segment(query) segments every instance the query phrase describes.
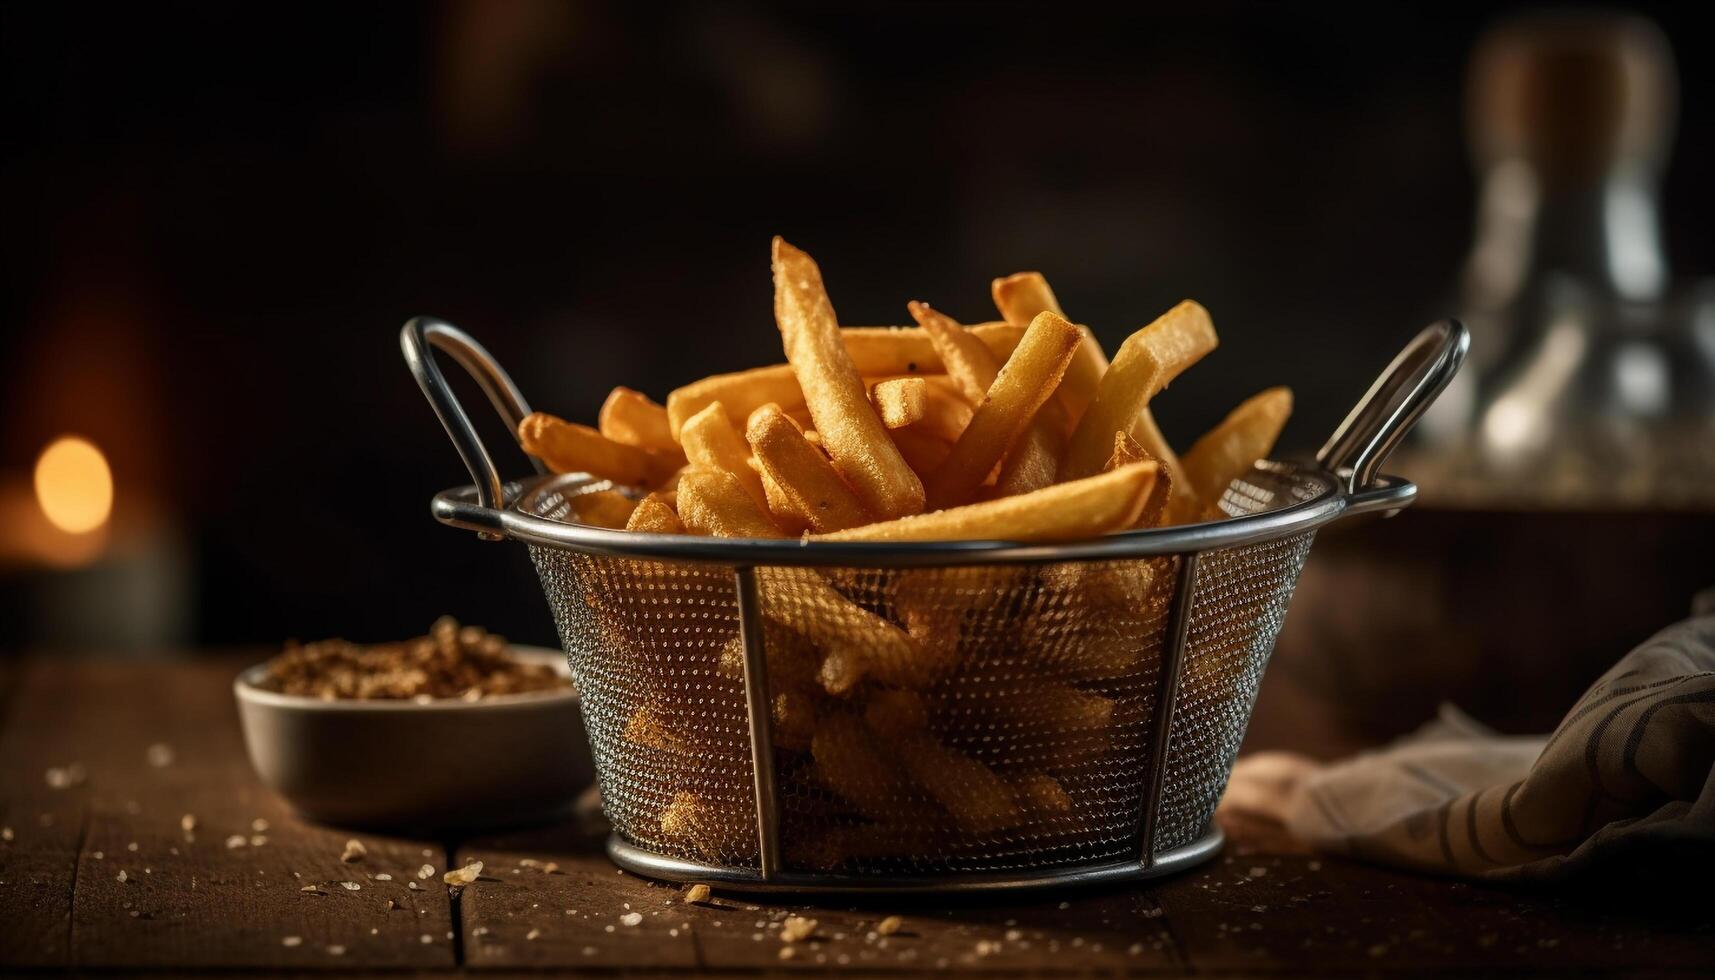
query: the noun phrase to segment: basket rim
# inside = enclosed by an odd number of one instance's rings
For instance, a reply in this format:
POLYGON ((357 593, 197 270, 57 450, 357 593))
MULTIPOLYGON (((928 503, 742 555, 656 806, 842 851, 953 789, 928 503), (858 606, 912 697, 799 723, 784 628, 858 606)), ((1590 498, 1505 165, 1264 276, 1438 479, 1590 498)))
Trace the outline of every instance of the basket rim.
POLYGON ((1260 543, 1314 530, 1340 517, 1374 510, 1398 510, 1414 500, 1417 488, 1410 482, 1394 476, 1379 477, 1373 487, 1347 494, 1342 475, 1311 464, 1263 461, 1257 467, 1278 475, 1305 478, 1318 485, 1311 498, 1280 508, 1211 522, 1120 532, 1095 538, 1063 542, 1030 542, 995 540, 913 542, 847 542, 721 538, 631 532, 556 521, 520 509, 545 493, 606 482, 581 473, 538 476, 505 485, 505 508, 483 507, 473 484, 442 491, 431 502, 431 514, 441 523, 527 544, 595 556, 745 566, 929 567, 1012 562, 1033 563, 1075 560, 1106 560, 1201 552, 1260 543))

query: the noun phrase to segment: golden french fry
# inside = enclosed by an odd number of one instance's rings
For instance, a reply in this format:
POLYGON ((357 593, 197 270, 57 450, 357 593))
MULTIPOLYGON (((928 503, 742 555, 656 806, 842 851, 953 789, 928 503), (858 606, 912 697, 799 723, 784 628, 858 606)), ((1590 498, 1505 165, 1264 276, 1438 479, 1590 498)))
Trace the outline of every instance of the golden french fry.
POLYGON ((769 504, 760 476, 750 464, 751 452, 747 442, 733 424, 728 410, 724 403, 717 401, 706 405, 686 422, 679 434, 688 460, 692 466, 718 469, 730 473, 759 507, 766 511, 769 504))
MULTIPOLYGON (((1055 484, 1058 474, 1059 460, 1064 451, 1066 441, 1063 427, 1057 422, 1051 422, 1043 417, 1047 410, 1057 407, 1046 403, 1008 454, 995 483, 996 496, 1017 496, 1055 484)), ((1053 414, 1060 415, 1057 409, 1053 414)))
POLYGON ((662 706, 651 702, 645 702, 637 707, 628 720, 623 734, 627 740, 636 744, 663 751, 682 753, 696 751, 696 741, 672 724, 662 706))
POLYGON ((1131 463, 1147 461, 1152 458, 1130 435, 1123 431, 1117 431, 1113 438, 1113 450, 1102 470, 1109 471, 1131 463))
POLYGON ((817 714, 815 701, 809 696, 796 688, 777 692, 771 700, 771 710, 773 746, 795 752, 810 750, 815 731, 817 714))
POLYGON ((953 441, 938 437, 914 427, 893 430, 891 434, 902 455, 915 472, 924 477, 933 472, 946 458, 951 451, 953 441))
POLYGON ((822 540, 849 541, 1014 540, 1023 541, 1064 540, 1096 536, 1133 525, 1156 479, 1157 467, 1150 463, 1138 463, 1097 475, 1050 486, 1024 495, 1004 498, 853 528, 818 537, 822 540))
POLYGON ((942 509, 968 500, 999 463, 1058 384, 1079 344, 1080 335, 1074 326, 1053 312, 1043 311, 1032 324, 1011 357, 1001 369, 948 458, 926 483, 927 501, 931 508, 942 509))
MULTIPOLYGON (((1054 483, 1061 454, 1064 450, 1066 426, 1059 403, 1050 399, 1041 406, 1024 434, 1008 455, 996 483, 998 497, 1027 493, 1054 483)), ((911 302, 908 310, 934 342, 948 373, 971 403, 980 403, 999 372, 1000 362, 985 345, 979 342, 955 321, 920 302, 911 302)))
POLYGON ((745 538, 781 538, 783 534, 764 508, 760 507, 733 474, 723 469, 697 466, 686 471, 681 478, 678 490, 678 514, 686 529, 695 534, 745 538))
POLYGON ((870 698, 864 712, 865 722, 874 733, 885 740, 900 737, 925 730, 928 725, 928 708, 921 695, 914 691, 895 689, 883 689, 875 692, 870 698))
MULTIPOLYGON (((1078 325, 1083 340, 1062 381, 1057 400, 1064 410, 1067 425, 1076 424, 1090 403, 1109 364, 1100 344, 1088 327, 1078 325)), ((1065 316, 1044 276, 1037 272, 1022 272, 994 280, 991 287, 995 303, 1005 321, 1021 325, 1030 323, 1044 309, 1065 316)))
MULTIPOLYGON (((763 624, 763 648, 770 686, 774 690, 813 691, 819 687, 817 676, 819 665, 815 646, 793 630, 766 618, 763 624)), ((743 680, 745 657, 742 634, 734 633, 721 647, 716 671, 729 680, 743 680)))
POLYGON ((733 426, 742 425, 752 411, 764 404, 775 403, 787 408, 803 407, 804 397, 791 365, 771 365, 732 373, 713 375, 675 390, 669 394, 666 405, 672 435, 683 443, 682 428, 690 418, 717 401, 723 405, 733 426))
POLYGON ((896 765, 876 742, 859 718, 840 711, 821 719, 812 738, 811 750, 816 778, 860 812, 877 820, 898 814, 908 789, 896 765))
POLYGON ((769 478, 764 493, 779 492, 789 515, 803 519, 814 532, 823 533, 868 523, 871 517, 822 452, 807 441, 797 426, 774 405, 765 405, 754 412, 749 419, 746 435, 761 471, 769 478))
POLYGON ((1183 468, 1178 456, 1161 432, 1150 410, 1146 406, 1133 420, 1128 433, 1146 452, 1160 464, 1170 501, 1195 503, 1195 497, 1186 481, 1183 468))
POLYGON ((1276 387, 1264 391, 1240 404, 1224 420, 1195 442, 1182 459, 1190 489, 1202 506, 1204 518, 1224 516, 1217 507, 1223 493, 1232 482, 1250 471, 1254 464, 1267 456, 1292 410, 1292 393, 1288 387, 1276 387))
POLYGON ((564 420, 546 413, 535 412, 520 421, 517 434, 521 445, 527 453, 540 459, 557 473, 583 472, 621 484, 635 486, 654 486, 671 477, 683 463, 667 455, 654 453, 608 439, 593 428, 564 420))
POLYGON ((680 449, 677 443, 665 408, 641 393, 629 388, 621 386, 613 389, 598 413, 598 429, 605 436, 615 441, 642 448, 680 454, 680 449))
POLYGON ((716 862, 749 849, 754 850, 754 818, 746 822, 742 815, 743 809, 735 799, 731 805, 722 805, 724 801, 708 800, 689 790, 680 790, 659 814, 659 830, 664 837, 687 847, 705 859, 716 862))
POLYGON ((776 315, 788 361, 794 369, 816 428, 835 467, 848 482, 867 511, 886 519, 921 512, 924 502, 923 484, 902 458, 867 399, 863 384, 842 341, 837 321, 815 261, 777 236, 773 243, 776 315))
POLYGON ((1206 309, 1193 301, 1185 300, 1130 337, 1122 345, 1070 439, 1060 477, 1071 480, 1099 472, 1111 454, 1113 434, 1118 431, 1132 432, 1132 424, 1149 400, 1180 373, 1215 347, 1218 341, 1206 309))
POLYGON ((950 446, 961 436, 974 414, 972 406, 959 395, 947 388, 928 383, 925 388, 924 411, 922 418, 909 427, 909 431, 918 432, 945 442, 950 446))
POLYGON ((1057 780, 1044 773, 1030 773, 1016 778, 1012 782, 1015 800, 1033 819, 1045 819, 1069 816, 1074 809, 1071 797, 1057 780))
POLYGON ((923 419, 926 409, 928 383, 921 377, 891 379, 878 382, 870 388, 870 398, 887 429, 900 429, 918 422, 923 419))
POLYGON ((980 834, 992 833, 1016 825, 1022 816, 1009 785, 984 763, 944 745, 925 732, 898 738, 893 747, 911 780, 928 795, 943 806, 958 824, 968 832, 980 834))
MULTIPOLYGON (((1152 489, 1134 526, 1140 528, 1147 528, 1162 525, 1167 519, 1169 506, 1174 498, 1178 484, 1166 466, 1157 461, 1159 466, 1157 483, 1152 489)), ((1146 450, 1143 458, 1150 458, 1146 450)))
POLYGON ((935 310, 926 303, 914 301, 908 303, 908 310, 920 326, 921 331, 929 338, 943 365, 947 375, 959 388, 966 400, 974 404, 982 400, 999 371, 1003 359, 995 355, 991 348, 951 318, 935 310))
POLYGON ((824 657, 819 676, 822 686, 829 694, 844 696, 866 678, 886 684, 917 687, 931 682, 946 665, 935 657, 928 656, 907 633, 894 624, 847 599, 813 569, 764 568, 757 571, 762 584, 761 609, 765 618, 799 635, 822 650, 824 657))
POLYGON ((646 533, 667 534, 685 534, 685 528, 667 494, 655 492, 645 497, 631 513, 625 525, 626 530, 646 533))
MULTIPOLYGON (((791 365, 781 364, 710 376, 670 392, 666 406, 671 434, 677 438, 685 421, 715 400, 726 404, 735 425, 741 424, 760 405, 774 402, 803 425, 807 418, 797 417, 806 402, 791 365)), ((841 329, 842 341, 860 375, 873 380, 920 374, 929 375, 945 370, 931 340, 917 327, 846 327, 841 329)), ((971 326, 969 332, 984 344, 998 361, 1008 357, 1024 333, 1026 324, 984 323, 971 326)))
POLYGON ((806 514, 801 511, 799 499, 776 483, 768 471, 760 468, 760 464, 752 457, 764 489, 767 509, 776 523, 787 536, 798 536, 808 530, 810 525, 806 514))
POLYGON ((637 502, 617 491, 606 490, 577 494, 568 498, 568 503, 576 518, 578 523, 610 529, 623 529, 627 527, 628 521, 637 506, 637 502))
MULTIPOLYGON (((946 371, 942 356, 926 335, 919 329, 908 327, 844 327, 841 332, 844 344, 858 372, 865 376, 931 374, 946 371)), ((980 323, 970 327, 971 336, 983 343, 997 360, 1004 360, 1016 346, 1029 318, 1016 325, 1002 322, 980 323)))

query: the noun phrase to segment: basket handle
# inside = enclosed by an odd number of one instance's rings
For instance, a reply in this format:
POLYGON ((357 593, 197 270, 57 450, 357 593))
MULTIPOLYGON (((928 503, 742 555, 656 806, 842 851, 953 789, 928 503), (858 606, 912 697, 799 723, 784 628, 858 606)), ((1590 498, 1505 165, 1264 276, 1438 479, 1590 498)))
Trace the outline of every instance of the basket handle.
MULTIPOLYGON (((406 363, 448 434, 475 483, 478 500, 484 508, 499 509, 503 503, 502 481, 487 448, 434 360, 433 347, 445 351, 477 381, 511 432, 516 432, 521 421, 532 412, 517 387, 491 355, 469 335, 451 324, 434 317, 418 316, 406 322, 399 337, 406 363)), ((537 473, 546 473, 539 459, 529 458, 537 473)))
POLYGON ((1397 355, 1317 453, 1317 463, 1343 480, 1348 495, 1375 487, 1380 466, 1455 376, 1471 344, 1469 330, 1452 318, 1435 321, 1423 330, 1397 355))

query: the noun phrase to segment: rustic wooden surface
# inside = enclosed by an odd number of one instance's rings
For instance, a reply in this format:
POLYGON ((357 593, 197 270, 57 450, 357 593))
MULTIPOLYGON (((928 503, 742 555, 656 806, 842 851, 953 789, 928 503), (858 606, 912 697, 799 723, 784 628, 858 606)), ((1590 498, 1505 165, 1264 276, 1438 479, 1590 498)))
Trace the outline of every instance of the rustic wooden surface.
POLYGON ((1298 852, 1263 828, 1234 827, 1226 854, 1203 868, 1152 885, 983 899, 843 901, 813 905, 717 894, 708 904, 687 905, 679 890, 619 872, 601 855, 599 834, 578 823, 452 842, 412 840, 322 827, 299 820, 257 782, 244 756, 229 686, 237 661, 164 664, 81 662, 0 665, 0 823, 11 835, 0 846, 0 968, 164 968, 442 972, 641 971, 752 973, 802 969, 889 972, 1272 974, 1576 971, 1697 976, 1715 970, 1715 908, 1703 867, 1627 885, 1622 902, 1602 887, 1525 891, 1426 879, 1298 852), (453 898, 438 879, 451 862, 484 861, 482 878, 453 898), (790 914, 814 917, 817 931, 782 960, 781 922, 790 914), (52 789, 45 772, 77 764, 87 774, 80 785, 52 789), (368 847, 362 862, 343 863, 340 852, 350 836, 368 847), (879 919, 901 915, 905 926, 889 937, 876 934, 879 919), (419 883, 415 872, 427 862, 436 877, 419 883))

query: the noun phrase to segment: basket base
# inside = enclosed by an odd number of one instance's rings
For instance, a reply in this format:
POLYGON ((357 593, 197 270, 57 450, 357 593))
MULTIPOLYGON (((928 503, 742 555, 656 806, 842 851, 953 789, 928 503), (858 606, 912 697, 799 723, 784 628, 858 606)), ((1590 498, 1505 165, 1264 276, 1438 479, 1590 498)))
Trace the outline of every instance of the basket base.
POLYGON ((1044 870, 989 873, 954 873, 922 877, 784 872, 765 882, 757 871, 712 865, 664 856, 635 847, 612 834, 605 847, 611 860, 622 869, 645 877, 683 883, 700 882, 731 891, 819 894, 990 892, 1089 885, 1148 879, 1182 872, 1212 858, 1221 851, 1225 836, 1213 825, 1204 836, 1190 844, 1162 853, 1147 867, 1136 861, 1116 861, 1044 870))

